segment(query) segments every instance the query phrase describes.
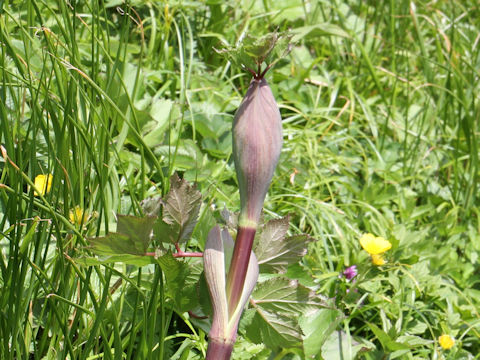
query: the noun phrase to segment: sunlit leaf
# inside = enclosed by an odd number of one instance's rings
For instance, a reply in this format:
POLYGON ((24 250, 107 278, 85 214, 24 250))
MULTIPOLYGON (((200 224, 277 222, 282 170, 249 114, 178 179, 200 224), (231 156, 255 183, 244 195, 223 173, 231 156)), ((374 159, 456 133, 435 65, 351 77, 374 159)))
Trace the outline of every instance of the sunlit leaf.
POLYGON ((235 65, 257 73, 256 75, 260 75, 261 67, 263 63, 270 65, 284 57, 289 50, 291 35, 286 33, 273 32, 259 37, 247 34, 237 46, 233 47, 226 47, 220 50, 217 50, 218 53, 224 56, 235 65))
POLYGON ((321 308, 319 309, 313 309, 303 314, 300 318, 299 323, 304 334, 303 343, 304 352, 306 357, 314 356, 319 353, 323 345, 327 339, 336 329, 344 317, 339 310, 326 308, 321 308))
POLYGON ((139 249, 137 245, 143 246, 143 244, 139 244, 137 243, 127 235, 122 234, 118 233, 110 233, 103 237, 98 237, 89 239, 88 241, 91 246, 93 251, 97 254, 101 255, 112 256, 122 254, 139 255, 143 255, 144 253, 141 248, 139 249))
POLYGON ((263 309, 257 311, 250 325, 246 327, 248 339, 256 343, 264 343, 269 349, 276 349, 292 347, 300 347, 302 336, 301 330, 294 316, 277 313, 263 309))
POLYGON ((261 271, 264 272, 285 272, 288 266, 297 262, 306 254, 308 242, 312 240, 306 235, 299 235, 288 237, 286 235, 289 225, 289 216, 279 219, 271 220, 262 227, 259 235, 256 240, 257 244, 254 251, 258 259, 261 271))
MULTIPOLYGON (((164 198, 163 213, 162 219, 164 223, 170 226, 170 227, 161 226, 161 230, 177 231, 175 242, 180 242, 188 239, 191 235, 196 224, 201 203, 201 193, 197 190, 195 186, 190 185, 187 181, 179 179, 179 178, 176 174, 171 177, 171 186, 170 190, 164 198)), ((169 236, 170 240, 173 237, 169 236)))
POLYGON ((274 278, 258 284, 252 295, 252 301, 257 312, 252 322, 247 328, 247 334, 250 339, 259 336, 266 345, 271 348, 277 348, 291 346, 300 346, 304 335, 299 324, 299 315, 308 310, 315 308, 319 308, 325 305, 324 301, 317 295, 309 289, 299 284, 298 282, 284 278, 274 278))
POLYGON ((362 344, 360 344, 351 337, 348 337, 346 333, 340 330, 337 330, 330 334, 330 335, 323 345, 321 351, 322 356, 324 359, 335 360, 353 360, 358 358, 356 355, 362 351, 369 350, 362 344))

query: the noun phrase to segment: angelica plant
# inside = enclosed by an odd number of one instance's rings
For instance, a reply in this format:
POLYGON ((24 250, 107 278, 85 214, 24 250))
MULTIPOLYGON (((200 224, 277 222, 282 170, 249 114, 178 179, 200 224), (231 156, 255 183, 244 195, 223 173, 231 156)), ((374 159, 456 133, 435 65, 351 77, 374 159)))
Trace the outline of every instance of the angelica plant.
POLYGON ((252 252, 252 248, 265 197, 271 182, 282 149, 282 128, 280 111, 270 88, 264 77, 269 65, 262 72, 262 64, 271 53, 278 39, 277 34, 272 34, 247 45, 240 51, 247 63, 241 65, 254 75, 246 94, 234 117, 232 132, 233 140, 233 154, 240 195, 240 211, 236 238, 225 283, 225 247, 233 243, 226 232, 223 236, 218 227, 212 230, 207 241, 204 260, 205 272, 214 311, 213 325, 209 335, 210 341, 206 359, 229 359, 234 345, 240 316, 257 280, 259 270, 255 256, 252 252), (248 62, 252 57, 256 66, 252 69, 248 62))

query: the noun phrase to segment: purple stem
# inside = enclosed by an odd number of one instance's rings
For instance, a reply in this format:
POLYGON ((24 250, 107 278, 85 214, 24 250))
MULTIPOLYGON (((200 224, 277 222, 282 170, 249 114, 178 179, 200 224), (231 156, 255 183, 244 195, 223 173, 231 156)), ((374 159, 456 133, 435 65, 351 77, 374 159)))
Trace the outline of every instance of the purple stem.
POLYGON ((256 228, 246 227, 239 227, 238 230, 231 262, 227 278, 227 297, 229 313, 230 317, 233 314, 241 296, 243 289, 251 253, 254 237, 256 232, 256 228))

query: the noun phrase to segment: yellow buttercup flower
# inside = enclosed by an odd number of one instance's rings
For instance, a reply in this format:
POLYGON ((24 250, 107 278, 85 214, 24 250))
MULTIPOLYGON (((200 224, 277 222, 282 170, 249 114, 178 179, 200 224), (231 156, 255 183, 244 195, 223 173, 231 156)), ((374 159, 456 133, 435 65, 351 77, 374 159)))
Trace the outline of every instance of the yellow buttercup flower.
POLYGON ((451 349, 454 346, 455 342, 454 338, 451 336, 446 334, 442 334, 438 339, 440 345, 443 349, 447 350, 451 349))
POLYGON ((381 266, 385 264, 386 262, 382 254, 373 254, 371 255, 372 261, 372 263, 377 266, 381 266))
POLYGON ((79 225, 84 224, 86 223, 89 217, 87 212, 79 206, 75 206, 75 208, 69 211, 69 219, 71 223, 79 225))
POLYGON ((387 240, 382 237, 375 237, 372 233, 368 233, 363 235, 360 239, 360 243, 363 249, 371 255, 378 255, 382 254, 387 251, 392 247, 392 244, 387 240))
POLYGON ((34 192, 34 196, 38 196, 41 194, 42 196, 49 192, 50 192, 53 180, 53 175, 51 174, 45 175, 41 174, 41 175, 36 176, 34 182, 35 188, 39 190, 40 194, 35 191, 34 192))

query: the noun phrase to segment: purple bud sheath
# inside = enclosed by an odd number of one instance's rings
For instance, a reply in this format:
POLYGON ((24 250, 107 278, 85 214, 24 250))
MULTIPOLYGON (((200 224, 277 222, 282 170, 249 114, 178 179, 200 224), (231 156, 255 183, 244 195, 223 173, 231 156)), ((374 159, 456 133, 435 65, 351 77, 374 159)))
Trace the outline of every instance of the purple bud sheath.
POLYGON ((227 279, 227 296, 230 313, 235 309, 241 294, 246 274, 258 221, 263 207, 264 200, 272 179, 280 154, 282 146, 282 133, 281 116, 276 102, 267 81, 263 79, 252 79, 246 95, 235 115, 233 126, 233 154, 239 187, 241 206, 237 236, 227 279))

